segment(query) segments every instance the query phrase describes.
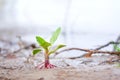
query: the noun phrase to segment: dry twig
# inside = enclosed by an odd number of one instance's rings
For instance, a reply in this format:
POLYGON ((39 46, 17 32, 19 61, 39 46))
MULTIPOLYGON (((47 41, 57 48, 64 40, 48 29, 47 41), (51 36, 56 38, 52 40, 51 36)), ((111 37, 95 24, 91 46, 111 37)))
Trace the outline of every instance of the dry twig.
POLYGON ((71 58, 71 59, 83 57, 83 56, 87 57, 91 57, 91 55, 97 53, 110 54, 120 55, 120 52, 112 51, 105 51, 99 50, 110 45, 111 44, 119 44, 119 42, 116 42, 112 41, 110 42, 109 42, 106 44, 99 47, 95 49, 90 49, 76 48, 71 48, 65 49, 61 51, 55 53, 55 56, 60 53, 67 51, 73 50, 77 50, 87 52, 87 53, 82 56, 75 57, 71 58))
POLYGON ((109 43, 108 41, 108 43, 97 48, 94 50, 99 50, 110 45, 111 44, 119 44, 119 42, 110 41, 109 43))

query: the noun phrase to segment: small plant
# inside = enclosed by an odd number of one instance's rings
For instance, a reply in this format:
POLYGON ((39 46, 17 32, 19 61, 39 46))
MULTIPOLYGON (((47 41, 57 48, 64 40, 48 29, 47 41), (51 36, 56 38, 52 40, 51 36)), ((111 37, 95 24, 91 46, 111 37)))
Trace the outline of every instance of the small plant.
MULTIPOLYGON (((115 45, 114 46, 115 51, 120 52, 120 47, 119 46, 120 42, 119 44, 115 45)), ((118 68, 119 66, 120 68, 120 63, 116 63, 118 68)), ((120 55, 120 54, 118 55, 119 57, 120 55)))
POLYGON ((57 39, 61 31, 61 28, 60 27, 56 29, 56 30, 52 35, 52 37, 51 37, 49 42, 46 41, 46 40, 39 36, 36 36, 36 40, 40 46, 41 48, 34 49, 33 51, 33 55, 37 55, 35 54, 42 52, 40 51, 44 51, 45 62, 42 63, 37 66, 37 68, 42 69, 42 68, 46 68, 47 69, 57 67, 54 65, 50 64, 49 60, 49 56, 54 53, 58 50, 63 47, 65 47, 65 45, 61 44, 56 47, 57 48, 52 49, 53 45, 57 39))
POLYGON ((113 47, 114 51, 120 52, 120 36, 118 36, 117 41, 116 39, 117 44, 114 44, 113 47))
POLYGON ((114 47, 115 51, 120 52, 120 50, 119 43, 118 45, 114 45, 114 47))

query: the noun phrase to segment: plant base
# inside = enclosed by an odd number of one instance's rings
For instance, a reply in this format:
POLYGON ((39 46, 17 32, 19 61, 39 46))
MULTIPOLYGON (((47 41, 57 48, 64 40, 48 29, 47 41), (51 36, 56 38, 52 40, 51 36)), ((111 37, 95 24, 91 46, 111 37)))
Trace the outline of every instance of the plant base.
POLYGON ((43 62, 37 65, 36 68, 41 69, 49 69, 57 67, 57 66, 54 65, 49 63, 50 62, 46 61, 44 62, 43 62))

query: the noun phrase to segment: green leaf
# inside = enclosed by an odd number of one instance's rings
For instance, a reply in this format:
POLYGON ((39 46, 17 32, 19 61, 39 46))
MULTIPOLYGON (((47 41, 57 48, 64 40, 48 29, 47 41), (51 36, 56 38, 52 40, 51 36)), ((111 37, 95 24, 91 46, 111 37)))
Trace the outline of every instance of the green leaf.
POLYGON ((41 51, 43 50, 39 49, 34 49, 32 53, 34 54, 32 55, 35 55, 41 51))
POLYGON ((36 36, 36 39, 40 46, 44 48, 44 49, 48 49, 49 45, 50 47, 51 45, 52 44, 46 41, 41 37, 40 36, 36 36))
POLYGON ((61 44, 59 45, 53 50, 49 52, 49 55, 56 52, 58 50, 66 46, 67 45, 61 44))
POLYGON ((59 45, 58 45, 56 49, 57 49, 57 50, 66 46, 67 45, 61 44, 59 45))
POLYGON ((54 33, 53 31, 52 37, 50 39, 50 43, 53 44, 54 44, 54 43, 57 39, 61 31, 61 30, 60 26, 59 29, 58 27, 54 33))
POLYGON ((119 53, 120 49, 117 45, 116 50, 117 51, 118 51, 119 53))

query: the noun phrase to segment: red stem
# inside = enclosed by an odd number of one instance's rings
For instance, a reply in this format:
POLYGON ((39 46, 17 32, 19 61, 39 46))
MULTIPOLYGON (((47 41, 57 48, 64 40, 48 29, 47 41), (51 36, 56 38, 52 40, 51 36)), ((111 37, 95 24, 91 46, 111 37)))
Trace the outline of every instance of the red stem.
POLYGON ((49 59, 48 50, 46 50, 45 55, 45 69, 49 64, 49 59))
POLYGON ((49 60, 45 60, 45 67, 46 69, 49 64, 49 60))
POLYGON ((48 55, 49 52, 47 48, 45 51, 44 58, 45 56, 45 62, 38 65, 37 68, 42 69, 43 68, 44 69, 48 69, 56 67, 55 65, 50 64, 49 59, 49 53, 48 55))

